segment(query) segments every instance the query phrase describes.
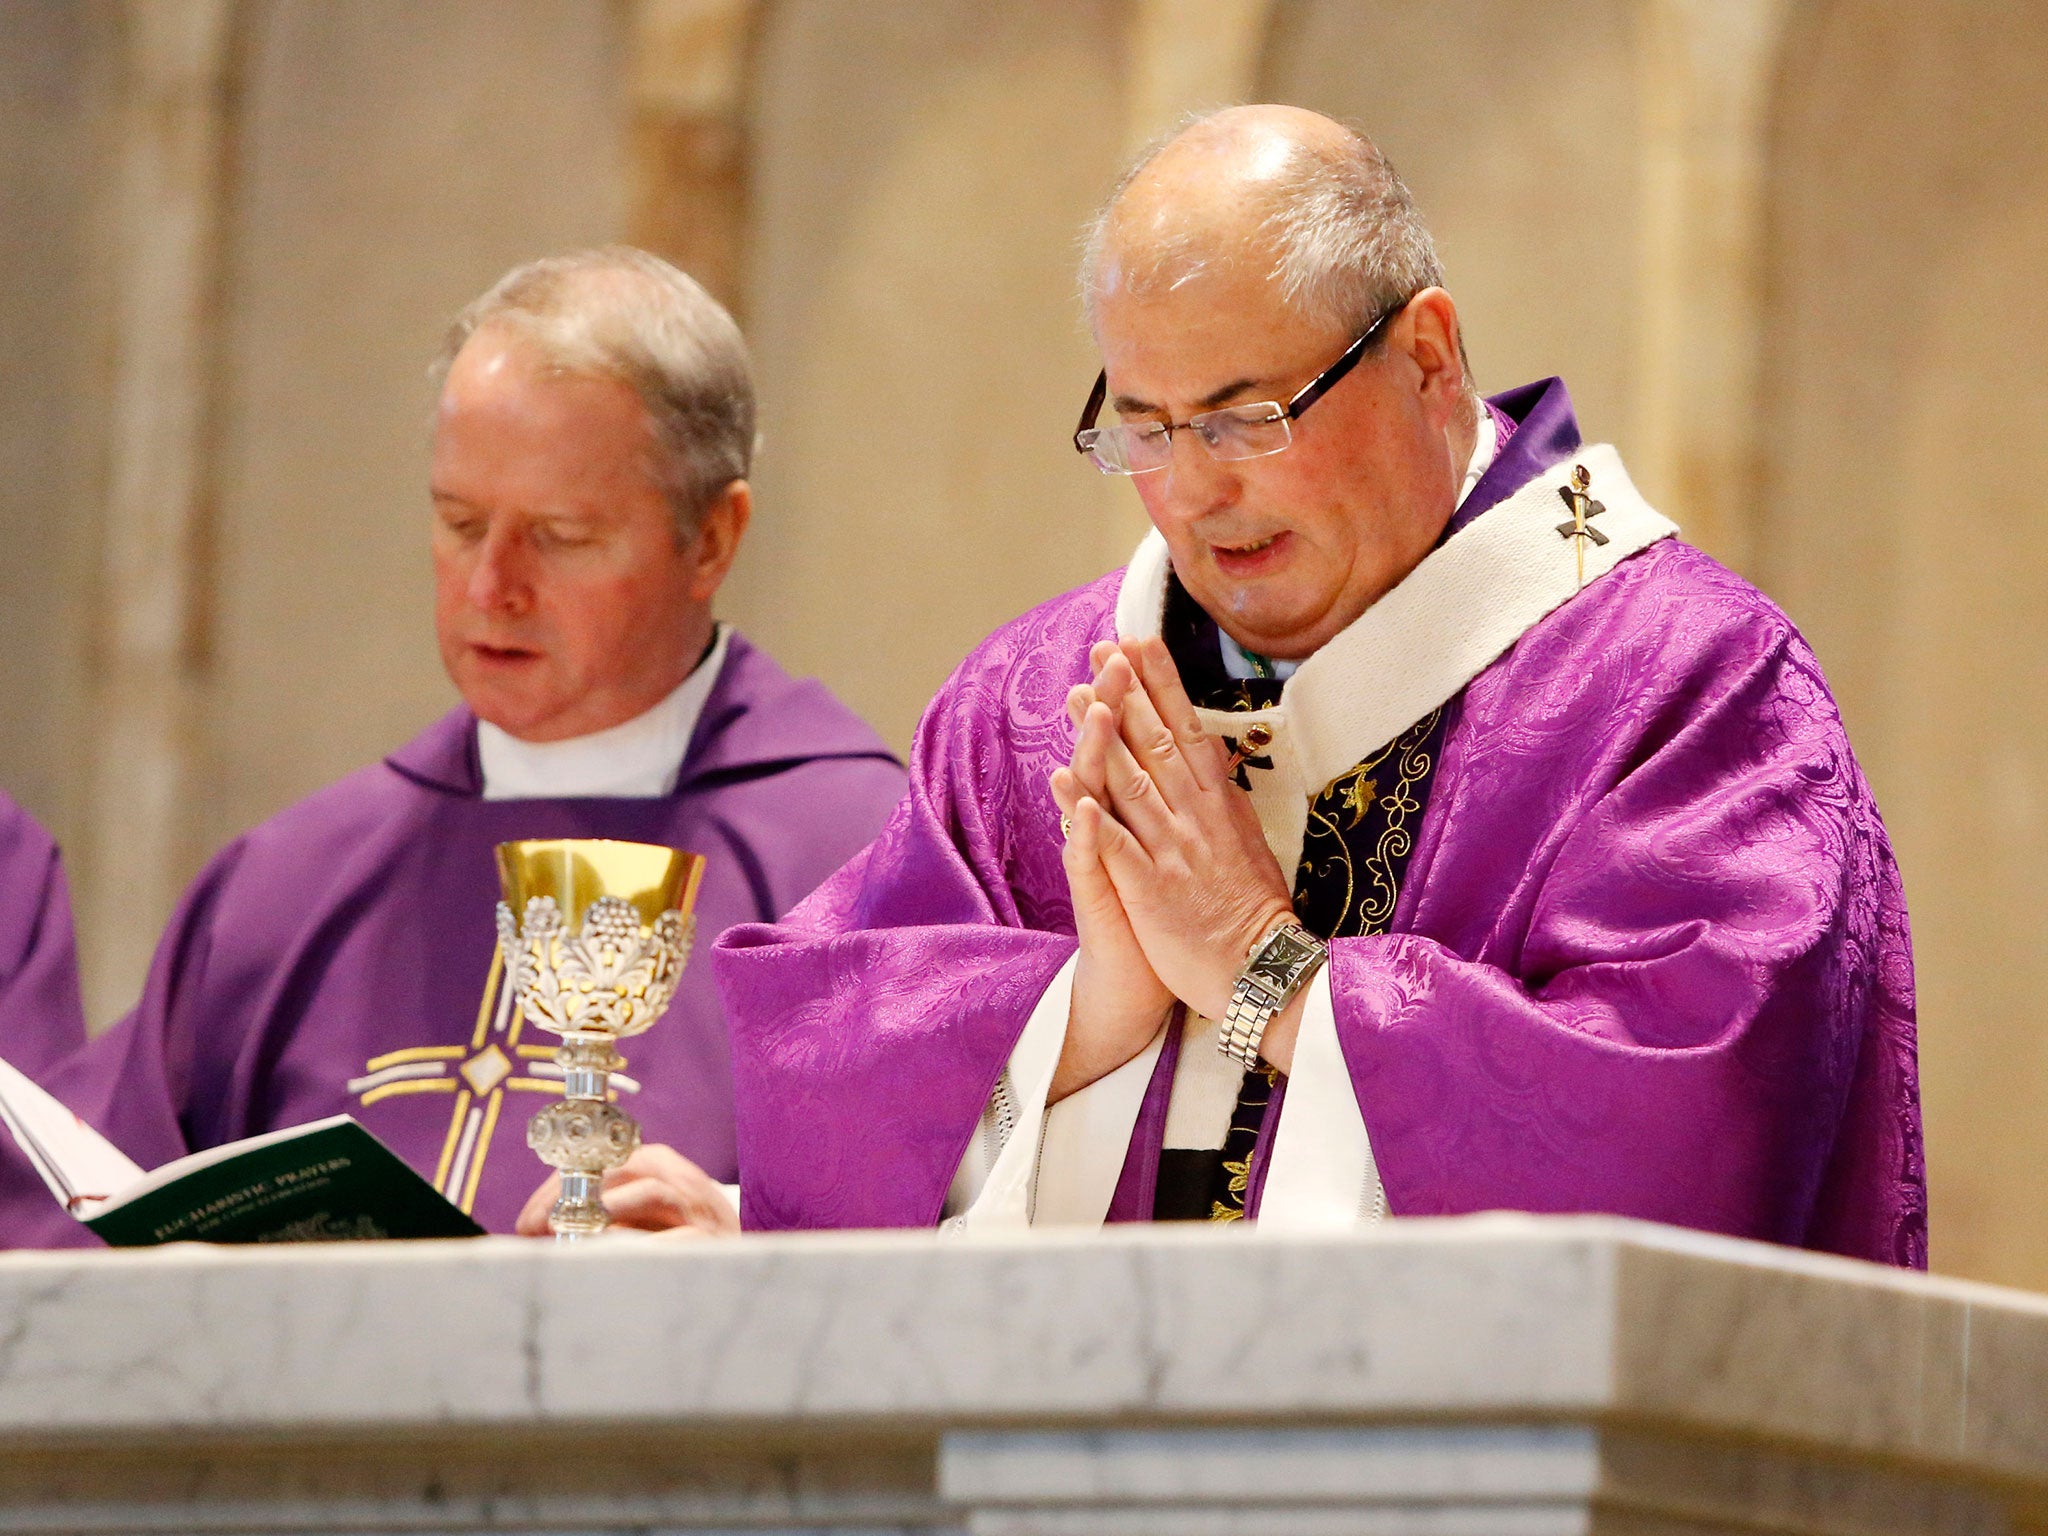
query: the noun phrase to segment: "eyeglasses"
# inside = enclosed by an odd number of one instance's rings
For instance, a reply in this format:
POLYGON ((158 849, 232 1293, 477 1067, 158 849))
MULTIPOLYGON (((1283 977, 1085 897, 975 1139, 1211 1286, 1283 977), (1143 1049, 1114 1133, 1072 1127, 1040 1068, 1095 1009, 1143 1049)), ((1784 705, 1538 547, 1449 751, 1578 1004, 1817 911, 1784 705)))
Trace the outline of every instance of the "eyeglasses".
POLYGON ((1142 422, 1100 427, 1093 425, 1106 399, 1106 370, 1098 375, 1073 438, 1074 446, 1106 474, 1138 475, 1165 468, 1171 460, 1173 433, 1191 429, 1211 457, 1220 461, 1244 460, 1278 453, 1291 446, 1293 422, 1349 373, 1384 326, 1409 302, 1406 298, 1383 313, 1328 367, 1283 405, 1276 401, 1248 403, 1197 413, 1184 422, 1142 422))

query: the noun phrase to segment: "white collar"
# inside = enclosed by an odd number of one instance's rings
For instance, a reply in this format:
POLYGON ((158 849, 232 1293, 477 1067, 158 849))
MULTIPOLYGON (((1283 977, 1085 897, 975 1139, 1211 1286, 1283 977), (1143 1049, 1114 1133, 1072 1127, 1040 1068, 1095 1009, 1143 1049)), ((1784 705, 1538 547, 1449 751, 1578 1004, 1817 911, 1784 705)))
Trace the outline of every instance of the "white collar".
POLYGON ((1475 443, 1454 506, 1454 512, 1463 505, 1494 461, 1500 448, 1500 426, 1484 399, 1479 398, 1477 404, 1479 430, 1475 431, 1475 443))
POLYGON ((719 624, 710 653, 669 695, 640 715, 621 724, 577 738, 545 743, 526 742, 485 721, 477 725, 484 800, 576 798, 644 798, 666 795, 673 790, 694 729, 725 660, 731 632, 729 625, 719 624))
MULTIPOLYGON (((1452 512, 1461 507, 1493 462, 1498 452, 1500 427, 1484 400, 1480 399, 1477 404, 1479 430, 1475 430, 1475 441, 1452 512)), ((1250 656, 1218 626, 1217 631, 1222 662, 1226 674, 1236 680, 1251 680, 1259 675, 1250 656)), ((1271 675, 1283 681, 1292 676, 1300 665, 1301 661, 1273 660, 1267 663, 1272 669, 1271 675)))

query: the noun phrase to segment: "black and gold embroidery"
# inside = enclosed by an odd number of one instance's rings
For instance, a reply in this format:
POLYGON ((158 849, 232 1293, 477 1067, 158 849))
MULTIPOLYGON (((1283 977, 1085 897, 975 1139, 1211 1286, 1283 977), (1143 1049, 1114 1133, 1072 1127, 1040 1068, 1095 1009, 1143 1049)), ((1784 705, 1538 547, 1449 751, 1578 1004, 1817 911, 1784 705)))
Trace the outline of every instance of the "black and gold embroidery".
MULTIPOLYGON (((1447 711, 1440 707, 1323 788, 1310 806, 1294 884, 1294 908, 1304 927, 1324 938, 1363 937, 1386 932, 1391 924, 1441 751, 1447 711)), ((1278 1074, 1263 1066, 1246 1073, 1222 1151, 1199 1154, 1175 1150, 1173 1190, 1162 1180, 1155 1203, 1155 1219, 1193 1219, 1201 1207, 1188 1199, 1190 1179, 1200 1176, 1187 1160, 1199 1156, 1209 1160, 1208 1220, 1242 1220, 1249 1188, 1250 1170, 1278 1074)), ((1178 585, 1170 581, 1165 631, 1192 700, 1205 708, 1243 712, 1277 705, 1283 684, 1276 678, 1232 679, 1221 667, 1214 626, 1178 585)), ((1245 768, 1269 767, 1266 761, 1249 759, 1245 768)))
POLYGON ((1211 1221, 1243 1220, 1252 1163, 1259 1135, 1278 1075, 1274 1068, 1262 1067, 1247 1071, 1225 1140, 1211 1190, 1207 1219, 1211 1221))
MULTIPOLYGON (((1442 743, 1443 709, 1437 709, 1389 744, 1325 786, 1310 806, 1294 887, 1294 908, 1304 927, 1324 938, 1359 937, 1386 932, 1392 919, 1442 743)), ((1277 1076, 1267 1067, 1247 1071, 1211 1188, 1210 1220, 1242 1220, 1251 1165, 1277 1076)))
POLYGON ((1326 786, 1310 807, 1295 885, 1295 911, 1305 926, 1322 937, 1352 937, 1383 933, 1390 923, 1436 756, 1441 714, 1438 709, 1387 746, 1326 786))

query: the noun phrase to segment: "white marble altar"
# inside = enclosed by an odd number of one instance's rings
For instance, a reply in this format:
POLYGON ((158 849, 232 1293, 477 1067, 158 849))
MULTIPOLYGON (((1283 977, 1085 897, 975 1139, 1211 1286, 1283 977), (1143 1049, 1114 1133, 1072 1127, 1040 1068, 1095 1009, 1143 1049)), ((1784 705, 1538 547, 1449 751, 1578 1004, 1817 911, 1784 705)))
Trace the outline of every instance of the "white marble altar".
POLYGON ((1241 1230, 1138 1229, 1015 1240, 948 1241, 921 1234, 856 1234, 687 1242, 624 1238, 568 1249, 511 1240, 259 1250, 198 1248, 0 1258, 0 1528, 43 1531, 942 1530, 993 1536, 1105 1533, 1474 1533, 1988 1533, 2048 1527, 2048 1298, 1615 1220, 1493 1217, 1395 1223, 1357 1236, 1281 1240, 1241 1230))

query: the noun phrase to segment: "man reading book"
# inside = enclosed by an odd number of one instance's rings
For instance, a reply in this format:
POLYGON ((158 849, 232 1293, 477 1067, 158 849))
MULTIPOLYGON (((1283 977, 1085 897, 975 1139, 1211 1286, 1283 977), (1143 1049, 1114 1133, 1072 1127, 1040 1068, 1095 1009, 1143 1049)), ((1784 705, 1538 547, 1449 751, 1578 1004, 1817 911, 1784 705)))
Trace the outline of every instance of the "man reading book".
MULTIPOLYGON (((184 898, 160 944, 139 1008, 48 1076, 50 1089, 145 1168, 259 1133, 349 1112, 490 1231, 545 1230, 541 1167, 523 1144, 524 1124, 562 1085, 551 1072, 553 1040, 524 1026, 495 962, 496 842, 527 838, 606 837, 678 846, 708 858, 696 908, 700 943, 664 1021, 631 1043, 623 1089, 650 1142, 616 1175, 606 1200, 622 1225, 731 1227, 736 1217, 713 1182, 736 1178, 725 1030, 704 949, 725 925, 777 918, 876 833, 904 786, 904 772, 874 733, 816 682, 796 682, 711 612, 748 522, 755 407, 745 347, 733 320, 685 274, 641 252, 617 249, 537 262, 511 272, 456 320, 445 347, 431 463, 431 541, 440 655, 464 702, 410 743, 238 838, 215 858, 184 898)), ((4 1237, 16 1243, 80 1240, 70 1221, 41 1199, 8 1209, 4 1237)))

